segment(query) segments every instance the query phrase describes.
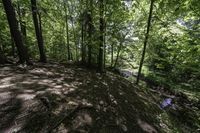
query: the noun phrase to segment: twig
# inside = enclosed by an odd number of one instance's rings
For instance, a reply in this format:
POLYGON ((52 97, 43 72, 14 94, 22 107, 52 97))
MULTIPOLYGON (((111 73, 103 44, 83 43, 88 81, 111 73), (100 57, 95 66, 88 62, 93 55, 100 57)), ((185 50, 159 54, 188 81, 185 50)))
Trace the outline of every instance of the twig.
POLYGON ((170 98, 174 98, 176 96, 173 96, 161 93, 161 92, 156 90, 150 89, 151 92, 157 93, 162 96, 164 96, 170 98))

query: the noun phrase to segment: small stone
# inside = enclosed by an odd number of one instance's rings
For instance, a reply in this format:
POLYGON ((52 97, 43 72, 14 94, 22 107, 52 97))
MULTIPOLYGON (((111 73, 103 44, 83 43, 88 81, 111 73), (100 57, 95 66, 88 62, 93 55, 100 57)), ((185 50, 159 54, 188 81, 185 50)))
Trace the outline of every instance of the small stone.
POLYGON ((124 132, 127 132, 128 130, 126 126, 125 125, 121 125, 121 129, 122 128, 124 132))
POLYGON ((104 103, 101 99, 100 104, 101 105, 105 104, 104 103))

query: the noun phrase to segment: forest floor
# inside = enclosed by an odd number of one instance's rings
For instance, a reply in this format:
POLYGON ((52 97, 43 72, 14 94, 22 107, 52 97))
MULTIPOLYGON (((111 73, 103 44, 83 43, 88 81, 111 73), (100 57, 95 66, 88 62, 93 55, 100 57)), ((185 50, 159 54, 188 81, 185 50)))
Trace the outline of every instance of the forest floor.
POLYGON ((180 95, 165 93, 158 90, 151 91, 135 85, 123 78, 110 72, 101 75, 95 72, 95 70, 90 70, 77 65, 68 64, 64 65, 56 63, 49 63, 45 64, 37 63, 33 66, 27 67, 8 65, 0 66, 0 133, 24 132, 43 133, 47 132, 70 133, 121 133, 125 132, 134 133, 152 133, 167 132, 194 133, 200 131, 200 111, 199 102, 193 102, 180 95), (173 97, 173 105, 164 109, 160 109, 160 105, 165 97, 173 97))

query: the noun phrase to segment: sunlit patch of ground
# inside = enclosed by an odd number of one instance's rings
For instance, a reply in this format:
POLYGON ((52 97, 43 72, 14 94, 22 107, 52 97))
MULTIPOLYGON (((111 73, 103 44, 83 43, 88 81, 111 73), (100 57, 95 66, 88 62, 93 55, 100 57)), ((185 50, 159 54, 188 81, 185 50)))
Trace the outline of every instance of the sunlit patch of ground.
MULTIPOLYGON (((93 70, 88 70, 79 66, 63 65, 55 63, 50 64, 35 64, 35 66, 25 68, 17 66, 8 66, 0 67, 0 132, 35 132, 39 133, 50 132, 73 133, 77 132, 86 133, 121 133, 126 132, 147 133, 170 132, 174 131, 173 124, 173 117, 166 111, 161 110, 159 107, 160 102, 158 96, 144 91, 140 88, 138 88, 126 80, 109 72, 101 76, 93 70)), ((185 129, 185 131, 193 131, 191 126, 185 129)), ((177 127, 177 131, 181 131, 177 127)), ((179 126, 181 127, 182 122, 179 126)))

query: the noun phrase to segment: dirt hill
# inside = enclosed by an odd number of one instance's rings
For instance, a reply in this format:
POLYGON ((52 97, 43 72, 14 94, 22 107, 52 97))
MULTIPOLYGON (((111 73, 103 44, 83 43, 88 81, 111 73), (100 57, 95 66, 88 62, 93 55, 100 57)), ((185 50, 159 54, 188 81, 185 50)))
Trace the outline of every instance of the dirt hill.
POLYGON ((199 108, 191 108, 189 104, 187 108, 184 103, 184 105, 179 104, 178 98, 174 100, 174 106, 163 109, 159 107, 163 99, 161 95, 152 92, 140 87, 136 86, 123 78, 110 72, 101 75, 93 70, 86 69, 77 65, 62 65, 57 63, 41 64, 38 63, 31 67, 21 66, 1 66, 0 68, 0 132, 10 133, 13 132, 27 132, 40 133, 48 132, 71 133, 121 133, 125 132, 134 133, 148 133, 171 132, 198 132, 199 116, 195 113, 199 112, 199 108), (191 111, 195 109, 196 112, 191 111))

